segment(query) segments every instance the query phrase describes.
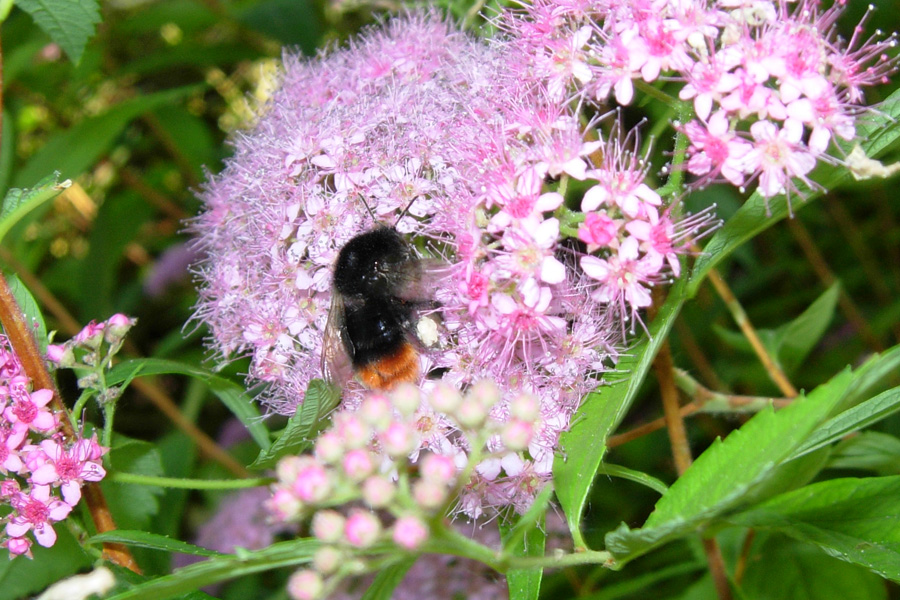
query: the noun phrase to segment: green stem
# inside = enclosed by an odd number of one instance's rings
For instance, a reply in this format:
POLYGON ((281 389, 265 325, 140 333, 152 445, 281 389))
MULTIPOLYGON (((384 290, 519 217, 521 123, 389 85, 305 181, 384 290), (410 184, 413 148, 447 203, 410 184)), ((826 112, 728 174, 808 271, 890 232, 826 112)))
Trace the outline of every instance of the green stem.
POLYGON ((240 489, 263 486, 273 483, 274 479, 269 477, 232 480, 217 480, 195 479, 174 478, 135 474, 136 473, 112 472, 107 479, 119 483, 156 486, 168 488, 189 489, 221 490, 240 489))
POLYGON ((571 210, 562 205, 554 213, 560 223, 560 231, 564 236, 571 237, 577 237, 579 225, 584 221, 585 213, 571 210))
POLYGON ((72 410, 69 414, 69 418, 72 423, 73 428, 77 428, 78 421, 83 410, 88 401, 94 396, 93 390, 83 390, 77 401, 75 403, 72 410))
POLYGON ((590 550, 568 554, 554 554, 538 557, 519 557, 504 555, 475 541, 451 528, 444 527, 433 532, 432 538, 426 543, 424 550, 431 553, 448 554, 476 560, 501 573, 516 569, 561 568, 587 564, 604 564, 612 561, 613 557, 609 552, 590 550))
POLYGON ((104 416, 104 424, 102 438, 102 445, 106 447, 112 447, 111 440, 113 428, 113 424, 116 406, 116 402, 107 402, 102 405, 104 416))
POLYGON ((612 554, 606 551, 588 551, 559 555, 553 554, 542 557, 514 557, 507 559, 507 570, 516 569, 557 568, 563 568, 588 564, 606 564, 613 560, 612 554))
POLYGON ((499 571, 500 557, 496 551, 476 541, 441 523, 441 525, 433 527, 432 535, 426 543, 423 549, 426 552, 441 554, 449 554, 479 561, 499 571))

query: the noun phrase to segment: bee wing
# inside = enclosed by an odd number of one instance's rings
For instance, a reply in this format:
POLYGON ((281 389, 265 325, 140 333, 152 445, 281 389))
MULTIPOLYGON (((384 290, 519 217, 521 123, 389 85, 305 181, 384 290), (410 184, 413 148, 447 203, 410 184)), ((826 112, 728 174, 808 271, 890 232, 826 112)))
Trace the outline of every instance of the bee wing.
POLYGON ((344 303, 340 294, 333 293, 327 321, 322 341, 321 368, 324 379, 330 383, 343 387, 353 376, 352 363, 345 344, 344 303))
POLYGON ((449 265, 443 261, 437 259, 423 258, 407 263, 403 271, 398 274, 398 297, 405 300, 423 304, 430 304, 440 280, 450 275, 449 265))

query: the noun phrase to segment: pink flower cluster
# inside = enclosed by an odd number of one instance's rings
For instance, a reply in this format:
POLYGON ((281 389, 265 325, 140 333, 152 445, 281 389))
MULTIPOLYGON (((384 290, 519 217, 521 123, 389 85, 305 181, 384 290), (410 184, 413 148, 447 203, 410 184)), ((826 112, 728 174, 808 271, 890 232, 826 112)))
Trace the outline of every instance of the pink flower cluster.
POLYGON ((340 410, 333 415, 333 425, 318 437, 313 455, 289 456, 279 462, 273 496, 266 504, 277 522, 293 522, 311 516, 311 533, 324 544, 314 559, 313 569, 297 574, 289 589, 295 598, 316 598, 326 589, 335 589, 343 575, 336 575, 337 568, 357 556, 355 551, 389 540, 403 551, 417 551, 430 536, 434 518, 453 510, 477 514, 486 497, 498 507, 519 503, 527 505, 539 481, 523 467, 520 454, 543 428, 538 399, 523 394, 510 402, 508 418, 500 420, 490 415, 501 399, 500 390, 490 381, 477 382, 465 396, 446 383, 438 384, 425 398, 417 387, 406 383, 387 395, 377 392, 368 392, 357 411, 340 410), (500 476, 502 467, 514 475, 500 476))
POLYGON ((896 37, 863 40, 861 22, 847 44, 838 38, 835 24, 846 3, 837 1, 824 10, 819 0, 718 0, 690 0, 678 1, 656 0, 561 2, 554 0, 536 0, 519 11, 499 18, 500 25, 524 42, 538 73, 553 82, 551 89, 562 98, 574 92, 586 101, 614 99, 623 106, 635 101, 635 80, 651 83, 668 80, 682 81, 678 97, 692 103, 697 118, 682 127, 691 142, 687 171, 699 177, 698 184, 724 180, 740 188, 757 179, 759 193, 768 198, 793 190, 792 177, 813 185, 806 177, 819 161, 834 162, 826 153, 834 137, 850 141, 855 135, 855 119, 863 110, 863 86, 886 82, 898 62, 886 52, 896 45, 896 37))
POLYGON ((81 498, 81 488, 85 482, 99 481, 106 474, 99 460, 106 450, 99 445, 95 437, 66 442, 59 430, 59 417, 47 407, 54 393, 48 389, 34 390, 7 338, 0 335, 0 476, 0 500, 11 508, 11 512, 0 519, 6 526, 0 537, 0 544, 8 550, 11 558, 20 555, 31 557, 32 540, 26 536, 30 532, 41 546, 51 547, 57 538, 53 523, 64 519, 81 498))
MULTIPOLYGON (((602 133, 582 124, 577 107, 560 95, 553 78, 537 72, 536 59, 523 49, 525 35, 488 43, 470 38, 434 14, 404 16, 368 33, 348 47, 311 61, 286 53, 281 86, 265 107, 253 130, 234 138, 235 154, 222 174, 209 179, 202 196, 206 208, 193 225, 206 259, 197 267, 201 288, 196 317, 210 326, 214 346, 224 357, 251 356, 250 379, 270 384, 264 398, 277 412, 293 413, 311 379, 321 377, 322 343, 331 303, 331 273, 338 252, 349 239, 375 225, 368 211, 390 224, 408 207, 395 226, 424 254, 445 265, 431 290, 439 308, 438 342, 422 356, 422 369, 461 390, 484 378, 498 383, 503 395, 492 416, 509 420, 511 400, 526 393, 537 398, 542 427, 528 447, 495 469, 497 478, 533 479, 525 496, 506 495, 504 500, 521 508, 549 478, 559 434, 565 430, 582 397, 601 382, 598 376, 616 360, 626 326, 648 302, 650 286, 663 281, 692 234, 710 226, 708 216, 678 221, 646 181, 646 168, 618 138, 602 142, 602 133), (570 181, 581 181, 590 189, 579 199, 565 199, 570 181)), ((348 411, 359 406, 362 389, 351 384, 343 396, 348 411)), ((470 450, 452 436, 438 452, 449 455, 470 450)), ((481 514, 480 503, 466 503, 468 515, 481 514)), ((485 506, 495 506, 497 498, 482 497, 485 506)))

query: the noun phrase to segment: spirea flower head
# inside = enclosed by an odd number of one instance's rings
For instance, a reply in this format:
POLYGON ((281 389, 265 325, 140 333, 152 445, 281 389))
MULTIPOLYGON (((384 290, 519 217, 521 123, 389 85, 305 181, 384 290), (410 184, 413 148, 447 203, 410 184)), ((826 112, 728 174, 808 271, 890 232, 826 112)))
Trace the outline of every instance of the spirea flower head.
POLYGON ((807 176, 819 161, 835 161, 825 153, 834 139, 853 140, 857 117, 864 111, 862 87, 885 82, 898 63, 887 51, 896 45, 896 37, 862 39, 862 21, 849 41, 838 38, 835 22, 847 3, 836 2, 826 9, 819 0, 786 0, 694 2, 614 2, 563 3, 556 0, 535 0, 518 11, 501 14, 496 23, 512 35, 531 58, 532 69, 554 82, 553 89, 566 90, 586 101, 613 99, 622 106, 635 102, 635 80, 650 83, 662 79, 679 82, 678 97, 693 104, 696 119, 683 127, 691 142, 687 171, 698 177, 697 185, 723 180, 741 188, 757 180, 759 193, 768 198, 795 189, 794 177, 812 185, 807 176))
POLYGON ((10 558, 20 555, 31 557, 32 538, 43 547, 53 546, 57 538, 53 524, 66 518, 81 498, 81 488, 87 482, 98 482, 106 475, 100 460, 107 449, 100 446, 96 437, 65 440, 59 428, 59 416, 48 407, 54 392, 48 389, 35 390, 7 338, 0 335, 0 449, 0 502, 11 510, 4 510, 0 522, 4 527, 0 537, 0 545, 8 550, 10 558))
MULTIPOLYGON (((469 427, 487 420, 510 421, 509 402, 526 393, 538 401, 541 426, 533 431, 515 421, 503 435, 519 452, 513 464, 526 495, 506 488, 484 504, 527 506, 524 500, 548 480, 558 437, 585 395, 617 358, 627 323, 633 325, 648 302, 650 287, 666 280, 691 234, 708 226, 702 217, 683 227, 652 188, 644 163, 614 135, 612 141, 583 123, 568 86, 590 83, 578 46, 594 36, 586 28, 559 45, 560 58, 547 71, 526 49, 528 31, 488 43, 466 36, 434 13, 405 15, 367 33, 347 47, 310 61, 286 52, 280 89, 270 99, 253 129, 234 138, 234 156, 220 175, 209 178, 201 196, 206 209, 192 224, 205 258, 197 267, 201 295, 195 316, 210 326, 213 347, 224 357, 249 355, 251 380, 269 384, 263 398, 276 412, 294 413, 310 380, 322 376, 323 343, 333 300, 332 273, 337 254, 349 240, 381 222, 395 226, 421 257, 439 265, 438 276, 428 280, 434 339, 419 359, 426 389, 435 378, 460 391, 486 379, 496 383, 498 396, 491 405, 468 403, 456 421, 447 417, 445 403, 420 413, 414 436, 396 427, 380 447, 388 456, 431 451, 465 460, 469 450, 456 434, 459 424, 469 427), (566 183, 581 180, 594 191, 589 196, 566 198, 566 183)), ((353 381, 344 390, 344 406, 351 412, 360 406, 363 388, 353 381)), ((371 474, 359 455, 344 468, 360 480, 371 474)), ((340 449, 329 442, 321 446, 322 458, 340 449)), ((380 426, 376 418, 358 417, 366 427, 380 426)), ((480 514, 480 501, 467 513, 480 514)), ((351 445, 365 435, 347 437, 351 445)))

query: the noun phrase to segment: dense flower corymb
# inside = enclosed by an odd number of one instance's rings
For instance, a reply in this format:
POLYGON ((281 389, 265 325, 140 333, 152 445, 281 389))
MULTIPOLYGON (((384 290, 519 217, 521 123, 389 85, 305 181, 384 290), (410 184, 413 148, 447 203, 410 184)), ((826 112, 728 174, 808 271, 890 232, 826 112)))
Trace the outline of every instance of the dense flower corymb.
MULTIPOLYGON (((464 390, 483 378, 497 383, 503 396, 489 413, 463 416, 472 422, 489 417, 512 423, 510 403, 524 393, 537 398, 542 425, 534 433, 514 428, 492 441, 494 450, 508 449, 519 458, 480 470, 480 476, 509 482, 502 492, 465 503, 465 513, 476 517, 487 507, 512 505, 522 510, 549 477, 558 439, 584 395, 615 360, 623 333, 634 325, 653 285, 663 281, 691 233, 703 226, 703 218, 682 227, 663 206, 627 136, 611 144, 582 124, 564 89, 589 83, 577 53, 564 53, 589 37, 587 29, 559 47, 566 58, 544 74, 542 59, 526 52, 526 35, 489 44, 466 36, 438 16, 408 15, 370 32, 347 48, 310 61, 286 53, 281 86, 269 101, 254 129, 234 139, 235 154, 222 174, 209 179, 202 196, 206 208, 193 225, 206 258, 198 267, 201 286, 197 317, 210 325, 215 348, 225 356, 250 355, 250 378, 269 384, 265 399, 278 412, 293 413, 310 380, 322 376, 322 346, 332 298, 331 275, 336 256, 347 241, 381 221, 393 225, 424 255, 441 264, 441 276, 427 282, 438 316, 434 342, 421 358, 421 371, 452 386, 464 390), (580 180, 591 190, 582 201, 565 197, 565 181, 580 180)), ((442 411, 436 410, 422 420, 414 457, 422 450, 464 460, 470 450, 442 411)), ((351 384, 343 395, 346 409, 360 404, 361 387, 351 384)), ((349 465, 363 477, 362 461, 349 465)))

